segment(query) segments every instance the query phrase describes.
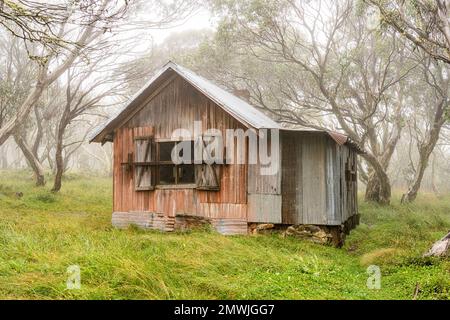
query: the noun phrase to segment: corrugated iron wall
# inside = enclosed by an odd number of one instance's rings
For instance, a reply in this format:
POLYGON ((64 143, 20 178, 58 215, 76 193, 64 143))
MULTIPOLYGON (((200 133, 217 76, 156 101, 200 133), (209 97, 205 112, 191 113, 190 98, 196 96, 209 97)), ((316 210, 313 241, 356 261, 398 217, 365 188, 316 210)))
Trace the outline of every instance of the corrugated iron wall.
POLYGON ((325 134, 296 132, 282 132, 281 138, 282 148, 282 223, 292 224, 339 225, 357 213, 357 181, 346 181, 346 170, 351 167, 356 173, 356 153, 346 145, 340 146, 325 134))
MULTIPOLYGON (((279 169, 276 174, 270 175, 262 175, 260 170, 264 167, 260 163, 256 164, 250 164, 248 167, 248 222, 269 223, 278 224, 282 222, 281 206, 282 202, 281 187, 281 150, 279 149, 277 155, 271 155, 272 164, 271 165, 279 169)), ((271 149, 270 139, 268 145, 268 150, 271 149)))

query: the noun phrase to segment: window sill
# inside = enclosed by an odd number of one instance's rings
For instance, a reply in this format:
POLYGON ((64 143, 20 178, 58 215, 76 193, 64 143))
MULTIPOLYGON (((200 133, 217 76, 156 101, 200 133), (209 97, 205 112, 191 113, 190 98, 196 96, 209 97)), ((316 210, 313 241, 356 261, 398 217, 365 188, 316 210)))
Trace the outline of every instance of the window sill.
POLYGON ((177 185, 157 185, 156 184, 155 189, 160 189, 164 190, 169 189, 193 189, 197 188, 197 185, 195 184, 179 184, 177 185))

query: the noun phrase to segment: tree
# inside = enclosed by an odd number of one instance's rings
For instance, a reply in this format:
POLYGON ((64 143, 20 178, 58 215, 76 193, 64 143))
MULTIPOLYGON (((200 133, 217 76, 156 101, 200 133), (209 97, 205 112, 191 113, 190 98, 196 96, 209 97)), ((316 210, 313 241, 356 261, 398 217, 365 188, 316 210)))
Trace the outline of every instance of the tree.
POLYGON ((111 4, 108 0, 103 0, 100 4, 96 4, 91 10, 89 15, 77 20, 82 26, 78 28, 71 25, 71 19, 75 19, 79 18, 79 12, 75 10, 68 14, 59 26, 58 35, 60 39, 74 39, 75 47, 62 50, 56 53, 47 50, 45 55, 41 55, 46 58, 37 66, 36 79, 27 96, 8 121, 4 122, 0 128, 0 145, 4 143, 14 132, 15 129, 26 119, 33 107, 38 101, 45 89, 57 80, 72 64, 80 55, 85 54, 89 44, 102 35, 109 28, 117 15, 124 10, 123 6, 116 7, 116 1, 111 4))
MULTIPOLYGON (((0 96, 0 128, 2 123, 7 121, 14 111, 16 106, 23 102, 30 87, 28 80, 32 77, 36 69, 34 65, 27 62, 27 55, 19 40, 7 34, 1 34, 2 41, 0 45, 0 51, 3 57, 2 61, 5 68, 3 76, 0 80, 1 95, 0 96)), ((22 151, 34 173, 36 180, 36 185, 41 186, 45 184, 44 169, 37 154, 37 150, 39 146, 39 142, 42 137, 42 128, 37 120, 38 126, 35 141, 33 145, 29 145, 27 141, 27 132, 30 125, 30 121, 25 121, 16 130, 14 136, 15 141, 22 151)), ((38 111, 35 105, 35 115, 38 116, 38 111)))
POLYGON ((89 64, 85 65, 81 61, 67 70, 66 74, 64 103, 58 117, 55 135, 56 144, 55 153, 55 177, 52 191, 57 192, 61 189, 62 183, 62 177, 67 168, 68 161, 70 157, 81 145, 85 141, 88 130, 84 130, 86 134, 81 137, 77 137, 70 139, 66 136, 66 131, 71 124, 78 129, 82 121, 86 122, 89 119, 83 119, 88 113, 92 116, 99 107, 109 107, 117 103, 112 98, 120 97, 125 84, 124 77, 120 78, 108 75, 108 68, 110 71, 114 63, 108 63, 107 51, 102 54, 97 53, 95 61, 89 61, 89 64))
POLYGON ((410 166, 412 173, 412 178, 409 184, 408 189, 402 197, 402 202, 411 202, 415 200, 421 185, 426 168, 428 167, 429 159, 440 137, 441 130, 446 121, 446 116, 450 110, 449 107, 449 82, 448 69, 445 64, 429 57, 424 58, 420 57, 421 66, 420 73, 416 79, 420 79, 414 83, 415 87, 410 90, 415 91, 414 99, 408 101, 412 109, 410 113, 409 125, 412 138, 416 139, 418 156, 418 160, 416 166, 411 159, 410 166), (425 90, 417 90, 417 88, 425 88, 425 90))
MULTIPOLYGON (((124 40, 132 32, 167 26, 175 21, 185 19, 196 7, 196 2, 186 0, 156 1, 98 1, 87 0, 74 2, 71 7, 61 4, 48 4, 43 2, 19 1, 2 1, 0 9, 0 22, 10 33, 9 37, 2 31, 0 35, 10 39, 15 45, 10 47, 6 42, 0 44, 6 53, 5 65, 8 70, 6 79, 0 79, 0 146, 12 135, 34 171, 38 185, 44 184, 43 163, 46 159, 50 167, 55 169, 58 179, 67 168, 69 158, 81 145, 84 139, 61 143, 62 137, 71 121, 83 114, 87 109, 77 109, 75 113, 59 119, 57 133, 50 127, 56 123, 51 118, 43 116, 48 109, 60 110, 53 105, 63 86, 60 77, 76 65, 83 63, 89 65, 99 57, 121 65, 117 58, 125 45, 133 47, 140 39, 136 37, 124 40), (10 73, 26 79, 23 88, 17 85, 21 81, 13 83, 10 73), (147 16, 141 21, 141 12, 151 8, 151 19, 147 16), (63 161, 54 161, 53 153, 58 154, 65 153, 63 161), (26 74, 18 70, 17 61, 21 63, 20 68, 31 70, 26 74), (53 99, 43 100, 45 93, 52 95, 53 99), (45 151, 40 147, 45 143, 45 151), (47 126, 41 125, 45 121, 47 126), (21 54, 19 59, 18 50, 21 54)), ((111 88, 117 88, 117 84, 110 81, 111 88)), ((89 99, 97 99, 90 94, 89 99)), ((87 84, 91 79, 85 78, 87 84)), ((93 80, 98 86, 102 84, 93 80)))
MULTIPOLYGON (((50 3, 21 0, 0 0, 0 25, 15 37, 24 41, 25 46, 35 43, 39 43, 47 49, 51 51, 55 51, 60 47, 70 46, 70 42, 61 38, 58 34, 58 28, 61 24, 66 22, 68 13, 71 9, 66 3, 50 3)), ((86 14, 89 12, 94 5, 94 1, 83 1, 79 9, 86 14)), ((33 56, 30 51, 30 58, 38 58, 37 56, 33 56)))
MULTIPOLYGON (((78 58, 82 57, 86 59, 100 47, 104 46, 105 35, 112 37, 116 36, 116 41, 124 40, 117 34, 166 26, 189 15, 197 5, 195 1, 184 0, 160 1, 134 1, 131 9, 127 0, 101 1, 86 0, 74 2, 76 5, 66 10, 62 18, 53 22, 52 27, 59 40, 58 44, 49 48, 47 42, 33 51, 29 56, 36 57, 39 62, 34 81, 25 100, 16 110, 9 120, 4 122, 0 128, 0 146, 13 134, 16 127, 24 121, 46 88, 55 82, 78 58), (151 19, 139 20, 138 10, 150 8, 154 14, 151 19), (59 43, 66 43, 71 45, 58 46, 59 43), (126 27, 120 22, 126 22, 126 27)), ((12 22, 21 24, 11 15, 12 22)), ((4 1, 4 4, 12 4, 12 1, 4 1)), ((42 10, 47 5, 43 4, 42 10)), ((2 12, 6 12, 4 8, 2 12)))
POLYGON ((382 36, 375 30, 367 29, 367 23, 371 15, 357 12, 352 1, 317 1, 313 2, 289 0, 269 1, 236 1, 213 1, 213 8, 221 18, 218 37, 222 47, 237 53, 238 60, 249 56, 245 66, 241 65, 235 69, 235 77, 250 90, 250 98, 253 103, 270 112, 281 121, 291 125, 298 125, 320 129, 334 128, 343 131, 367 151, 363 156, 368 166, 368 171, 361 174, 367 179, 366 199, 388 204, 391 196, 391 186, 387 170, 403 128, 402 111, 406 94, 402 89, 401 83, 417 65, 408 59, 409 52, 393 33, 382 36), (262 63, 257 67, 253 61, 255 58, 262 63), (330 12, 326 17, 322 12, 330 12))
POLYGON ((389 26, 411 42, 413 46, 420 49, 427 57, 422 58, 422 69, 424 81, 420 86, 428 89, 419 94, 413 102, 422 101, 423 105, 416 108, 426 121, 425 128, 421 128, 415 119, 412 123, 411 132, 415 135, 417 143, 418 159, 417 167, 411 160, 409 167, 412 174, 407 191, 402 198, 402 202, 409 202, 414 201, 420 188, 424 173, 428 165, 428 160, 434 149, 440 136, 441 129, 448 117, 448 72, 438 61, 446 65, 450 64, 450 1, 446 0, 429 1, 425 0, 406 1, 394 0, 365 0, 365 2, 378 9, 382 26, 389 26), (434 101, 431 108, 427 107, 430 101, 434 101), (425 93, 431 90, 432 95, 425 93), (426 96, 426 101, 422 100, 426 96))
POLYGON ((412 1, 396 0, 363 0, 378 9, 382 23, 391 27, 418 47, 425 51, 428 55, 436 59, 444 62, 450 64, 450 0, 436 0, 432 1, 426 0, 416 0, 412 1))

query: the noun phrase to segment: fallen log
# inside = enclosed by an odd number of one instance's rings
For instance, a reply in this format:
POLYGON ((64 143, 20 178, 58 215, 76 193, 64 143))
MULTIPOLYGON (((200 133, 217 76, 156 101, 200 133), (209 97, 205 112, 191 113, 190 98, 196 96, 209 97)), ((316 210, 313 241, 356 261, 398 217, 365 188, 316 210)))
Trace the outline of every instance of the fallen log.
POLYGON ((443 257, 450 256, 450 230, 449 233, 441 239, 439 241, 435 242, 431 248, 428 252, 424 254, 424 257, 428 257, 432 256, 439 257, 443 257))

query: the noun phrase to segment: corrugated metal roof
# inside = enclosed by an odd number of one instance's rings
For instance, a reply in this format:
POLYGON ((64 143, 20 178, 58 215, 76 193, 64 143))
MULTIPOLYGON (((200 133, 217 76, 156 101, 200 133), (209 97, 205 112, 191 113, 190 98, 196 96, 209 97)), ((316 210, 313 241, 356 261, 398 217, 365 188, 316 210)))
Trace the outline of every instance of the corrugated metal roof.
POLYGON ((136 93, 124 107, 117 114, 112 117, 102 126, 97 129, 90 137, 90 141, 98 141, 99 136, 105 136, 108 132, 103 131, 114 130, 110 126, 115 119, 127 113, 128 109, 135 100, 148 93, 146 92, 149 87, 168 70, 172 70, 217 104, 232 116, 245 125, 257 129, 267 128, 268 129, 282 128, 278 123, 245 101, 241 99, 188 69, 180 66, 173 62, 168 62, 153 78, 140 90, 136 93))

